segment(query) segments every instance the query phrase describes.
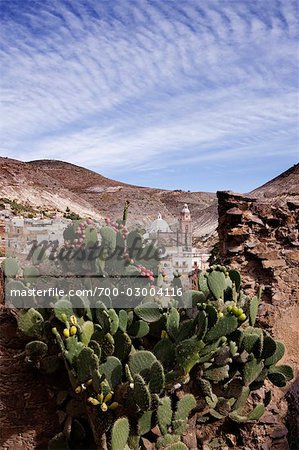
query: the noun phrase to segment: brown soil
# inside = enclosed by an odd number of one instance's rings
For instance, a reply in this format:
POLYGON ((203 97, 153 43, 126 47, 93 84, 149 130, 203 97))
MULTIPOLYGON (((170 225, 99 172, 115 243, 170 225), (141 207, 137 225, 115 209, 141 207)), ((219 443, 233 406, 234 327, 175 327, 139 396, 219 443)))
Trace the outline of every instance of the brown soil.
POLYGON ((25 365, 22 353, 24 348, 24 341, 16 336, 16 321, 9 311, 1 309, 0 314, 0 325, 1 329, 0 340, 0 448, 4 450, 36 450, 47 449, 47 445, 50 438, 60 431, 56 413, 56 407, 54 393, 47 381, 40 373, 25 365))

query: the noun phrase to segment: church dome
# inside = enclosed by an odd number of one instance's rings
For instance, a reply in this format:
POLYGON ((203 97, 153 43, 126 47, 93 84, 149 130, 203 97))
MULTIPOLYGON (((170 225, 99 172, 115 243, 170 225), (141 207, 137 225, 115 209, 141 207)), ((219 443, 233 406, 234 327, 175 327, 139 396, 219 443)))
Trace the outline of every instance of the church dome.
POLYGON ((149 234, 151 234, 159 232, 171 232, 171 230, 167 222, 163 219, 162 218, 161 214, 159 212, 158 217, 158 218, 151 223, 149 230, 149 234))
POLYGON ((190 211, 188 205, 185 203, 183 207, 181 212, 184 213, 189 213, 190 215, 190 211))

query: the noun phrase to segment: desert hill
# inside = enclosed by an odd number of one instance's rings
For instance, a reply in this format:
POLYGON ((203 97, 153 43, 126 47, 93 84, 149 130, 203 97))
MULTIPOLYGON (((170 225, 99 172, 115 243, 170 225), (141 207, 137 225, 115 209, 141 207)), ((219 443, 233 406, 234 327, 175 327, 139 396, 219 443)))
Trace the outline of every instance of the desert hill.
POLYGON ((130 217, 141 225, 146 227, 160 213, 170 223, 176 219, 184 203, 188 203, 192 213, 194 224, 194 235, 197 239, 205 241, 215 234, 217 223, 217 202, 215 193, 163 190, 131 185, 106 178, 99 174, 87 169, 66 162, 51 160, 42 160, 27 162, 22 162, 7 158, 0 158, 0 197, 5 197, 37 207, 55 209, 63 211, 68 207, 77 214, 99 218, 108 215, 115 219, 121 216, 125 200, 130 200, 130 217))
POLYGON ((299 163, 293 166, 281 174, 251 192, 250 195, 256 197, 260 200, 265 199, 278 199, 284 200, 295 197, 299 197, 299 163))
MULTIPOLYGON (((130 200, 130 212, 129 219, 136 221, 142 226, 147 227, 150 222, 155 219, 159 211, 170 224, 176 219, 184 203, 188 203, 192 214, 194 225, 194 239, 201 245, 212 245, 217 239, 216 229, 218 218, 216 194, 205 192, 194 192, 179 190, 167 190, 136 186, 109 179, 97 173, 70 163, 54 160, 39 160, 28 162, 23 162, 8 158, 0 157, 0 197, 4 197, 45 210, 52 209, 64 212, 68 206, 73 212, 83 216, 90 216, 98 219, 107 215, 114 219, 120 217, 126 200, 130 200)), ((257 198, 258 202, 284 202, 290 199, 299 201, 299 165, 298 163, 280 175, 248 194, 257 198)))

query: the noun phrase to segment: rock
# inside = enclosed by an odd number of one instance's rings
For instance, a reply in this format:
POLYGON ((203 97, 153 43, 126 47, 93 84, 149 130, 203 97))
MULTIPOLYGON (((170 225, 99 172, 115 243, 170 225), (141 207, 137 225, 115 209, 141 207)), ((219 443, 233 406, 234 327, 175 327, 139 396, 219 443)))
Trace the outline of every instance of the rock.
MULTIPOLYGON (((257 324, 264 327, 274 338, 284 342, 287 349, 282 364, 292 363, 293 367, 298 369, 298 336, 299 322, 297 310, 299 305, 299 253, 297 249, 299 242, 298 226, 299 222, 299 164, 260 190, 254 191, 255 198, 228 192, 217 192, 218 202, 219 223, 218 227, 220 262, 239 270, 242 275, 242 284, 246 294, 253 295, 259 285, 264 286, 257 324), (267 198, 263 193, 267 191, 267 198)), ((243 446, 241 450, 259 448, 263 450, 284 450, 289 448, 286 441, 287 429, 284 422, 290 424, 291 442, 298 442, 298 426, 296 420, 299 411, 298 392, 294 395, 289 392, 287 402, 283 397, 289 386, 284 391, 272 386, 266 387, 272 390, 272 400, 267 412, 256 425, 250 428, 246 426, 239 430, 243 446)))
POLYGON ((286 267, 286 264, 284 260, 282 259, 278 259, 274 260, 266 260, 262 262, 263 267, 266 269, 270 268, 274 269, 278 267, 286 267))
POLYGON ((275 439, 284 437, 285 436, 288 434, 288 431, 286 427, 282 425, 275 427, 275 428, 271 434, 271 437, 275 439))

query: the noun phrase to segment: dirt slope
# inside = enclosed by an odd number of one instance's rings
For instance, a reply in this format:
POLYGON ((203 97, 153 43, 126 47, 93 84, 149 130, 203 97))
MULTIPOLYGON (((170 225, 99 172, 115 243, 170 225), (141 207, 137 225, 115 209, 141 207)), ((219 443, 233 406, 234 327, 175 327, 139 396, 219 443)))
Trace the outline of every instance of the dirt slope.
POLYGON ((67 206, 73 211, 81 215, 86 215, 97 218, 108 215, 115 219, 121 217, 123 206, 126 200, 130 201, 130 218, 145 227, 160 213, 170 223, 175 221, 184 203, 189 203, 194 223, 194 237, 210 236, 215 235, 217 220, 216 195, 212 193, 181 191, 174 191, 135 186, 108 179, 99 174, 87 169, 68 163, 52 160, 39 160, 26 163, 6 158, 0 158, 0 196, 15 199, 20 202, 28 201, 31 205, 45 208, 56 208, 64 212, 67 206))

